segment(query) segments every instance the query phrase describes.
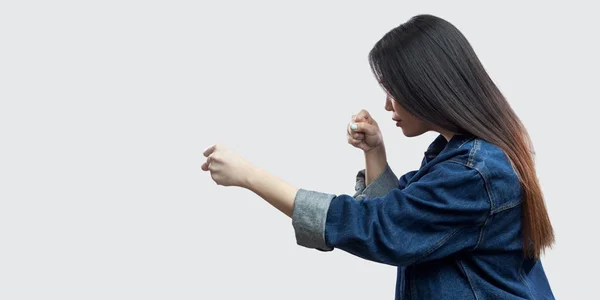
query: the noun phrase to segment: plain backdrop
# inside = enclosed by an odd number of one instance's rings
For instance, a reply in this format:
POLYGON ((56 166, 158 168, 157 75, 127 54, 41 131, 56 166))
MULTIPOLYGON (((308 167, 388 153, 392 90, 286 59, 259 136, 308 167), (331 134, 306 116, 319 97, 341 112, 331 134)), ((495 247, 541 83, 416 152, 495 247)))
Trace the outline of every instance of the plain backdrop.
POLYGON ((556 245, 542 259, 557 299, 591 299, 597 295, 597 260, 598 162, 598 33, 600 25, 591 1, 509 2, 338 1, 120 1, 1 1, 0 10, 0 299, 393 299, 396 268, 361 259, 340 250, 324 253, 296 245, 291 220, 247 189, 218 186, 200 167, 205 160, 201 151, 218 142, 297 187, 339 194, 354 194, 355 174, 364 167, 363 153, 346 143, 345 128, 352 114, 366 108, 379 123, 384 136, 390 164, 398 176, 418 167, 425 149, 437 134, 430 133, 414 138, 405 138, 384 109, 385 96, 368 68, 367 53, 382 35, 417 14, 428 13, 447 19, 465 33, 485 67, 528 128, 537 151, 537 169, 556 234, 556 245))

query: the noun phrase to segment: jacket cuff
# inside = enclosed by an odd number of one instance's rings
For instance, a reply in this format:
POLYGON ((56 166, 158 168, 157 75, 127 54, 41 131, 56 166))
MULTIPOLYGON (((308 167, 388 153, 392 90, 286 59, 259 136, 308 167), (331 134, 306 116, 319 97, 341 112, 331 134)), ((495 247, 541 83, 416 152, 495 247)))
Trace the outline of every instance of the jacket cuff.
POLYGON ((325 237, 325 226, 327 217, 327 213, 331 202, 335 195, 331 194, 316 192, 303 189, 299 189, 297 193, 294 201, 292 217, 292 223, 295 233, 296 241, 298 245, 323 251, 332 251, 334 248, 327 245, 325 237))
POLYGON ((358 200, 361 200, 367 198, 383 197, 387 194, 392 190, 399 187, 399 179, 392 170, 388 163, 384 170, 375 180, 365 187, 366 175, 366 170, 364 169, 359 171, 356 176, 356 183, 355 188, 356 192, 354 196, 352 196, 358 200))

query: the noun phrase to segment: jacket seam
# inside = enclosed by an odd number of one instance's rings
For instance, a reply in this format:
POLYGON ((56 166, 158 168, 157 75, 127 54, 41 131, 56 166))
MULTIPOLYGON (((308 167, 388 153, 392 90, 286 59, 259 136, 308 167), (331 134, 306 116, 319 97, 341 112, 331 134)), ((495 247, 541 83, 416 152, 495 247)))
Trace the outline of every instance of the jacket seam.
POLYGON ((482 242, 484 229, 487 224, 489 218, 493 213, 494 209, 493 208, 494 206, 488 182, 483 174, 478 168, 474 167, 470 167, 462 162, 455 159, 452 159, 448 161, 459 164, 460 164, 476 171, 479 175, 484 184, 484 188, 486 189, 486 193, 488 197, 488 202, 490 206, 489 210, 485 217, 485 220, 482 225, 480 231, 478 240, 476 244, 473 248, 474 251, 479 245, 482 242))
POLYGON ((473 167, 473 164, 474 156, 478 149, 478 141, 476 140, 475 139, 473 147, 470 151, 469 156, 467 161, 467 165, 470 167, 473 167))
POLYGON ((472 137, 470 138, 465 141, 460 145, 459 146, 458 148, 461 148, 462 147, 469 142, 475 139, 475 137, 472 137))
POLYGON ((451 162, 456 163, 462 165, 466 167, 470 167, 467 164, 455 158, 451 158, 453 159, 449 159, 448 162, 451 162))
POLYGON ((484 182, 488 196, 490 202, 491 210, 494 210, 494 206, 495 204, 494 200, 489 183, 483 171, 473 165, 475 155, 480 147, 479 143, 480 143, 478 139, 476 139, 475 138, 473 147, 470 151, 469 156, 467 162, 467 166, 471 168, 476 170, 481 176, 484 182))
POLYGON ((475 300, 478 300, 479 298, 476 293, 470 278, 466 270, 463 265, 461 260, 457 260, 457 262, 465 275, 466 279, 467 277, 467 282, 468 282, 472 292, 475 298, 475 300))
POLYGON ((490 207, 485 221, 480 230, 480 234, 477 243, 473 249, 476 249, 480 244, 483 240, 483 235, 484 231, 489 219, 489 216, 492 215, 492 211, 494 210, 494 203, 492 195, 489 184, 484 175, 479 169, 474 167, 475 170, 477 171, 484 183, 484 187, 486 190, 486 194, 487 194, 490 207))
POLYGON ((484 174, 479 168, 475 167, 473 167, 480 175, 481 176, 483 181, 484 181, 484 185, 488 196, 488 199, 490 203, 490 214, 491 212, 491 211, 495 210, 495 203, 493 195, 491 191, 491 186, 490 188, 489 181, 484 174))
POLYGON ((483 174, 478 168, 469 166, 465 163, 459 160, 455 159, 451 159, 446 162, 450 162, 459 164, 474 170, 479 174, 484 184, 485 190, 486 188, 486 193, 488 197, 488 201, 490 205, 490 210, 489 215, 491 215, 491 213, 494 209, 494 205, 493 198, 491 194, 490 187, 488 183, 488 182, 483 174))
POLYGON ((485 226, 487 225, 489 219, 489 215, 485 217, 487 218, 486 219, 482 225, 480 231, 478 240, 476 244, 473 248, 473 250, 477 249, 480 244, 481 243, 483 239, 485 226))
POLYGON ((471 226, 472 225, 466 225, 455 229, 444 237, 443 239, 438 242, 438 243, 431 247, 421 255, 417 257, 411 262, 406 265, 411 265, 416 263, 444 245, 447 241, 457 233, 462 230, 467 228, 471 226))
MULTIPOLYGON (((469 225, 465 225, 455 229, 447 235, 435 245, 431 247, 421 255, 415 258, 412 262, 408 263, 408 265, 416 263, 438 249, 443 245, 453 236, 460 231, 464 229, 468 228, 472 226, 478 226, 482 222, 478 222, 475 224, 469 225)), ((477 172, 484 181, 484 185, 487 190, 487 185, 485 185, 485 181, 481 173, 478 169, 470 167, 477 172)), ((458 162, 455 160, 449 160, 447 161, 460 164, 464 166, 463 162, 458 162)), ((488 212, 485 216, 485 220, 486 222, 488 218, 490 213, 488 212)), ((488 202, 492 202, 489 200, 488 198, 488 202)), ((483 223, 485 226, 485 222, 483 223)), ((488 194, 489 197, 489 191, 488 194)), ((483 225, 482 228, 483 231, 483 225)))
POLYGON ((527 287, 529 296, 534 300, 536 300, 536 298, 532 293, 531 287, 530 286, 525 278, 524 273, 523 267, 521 265, 519 268, 519 272, 521 280, 524 284, 527 287))
POLYGON ((415 296, 416 295, 415 278, 414 271, 411 270, 410 279, 411 277, 410 287, 409 291, 411 300, 415 300, 416 299, 415 296))
POLYGON ((504 211, 515 207, 520 205, 522 202, 521 200, 517 200, 517 201, 510 202, 492 210, 491 214, 496 214, 504 211))

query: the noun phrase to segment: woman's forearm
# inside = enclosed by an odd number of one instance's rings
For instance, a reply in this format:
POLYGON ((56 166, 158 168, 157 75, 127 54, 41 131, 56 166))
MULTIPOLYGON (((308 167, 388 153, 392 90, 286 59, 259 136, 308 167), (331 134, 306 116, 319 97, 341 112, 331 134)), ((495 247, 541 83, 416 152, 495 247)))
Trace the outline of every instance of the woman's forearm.
POLYGON ((365 153, 366 170, 365 179, 365 184, 368 185, 376 179, 382 174, 385 169, 387 165, 387 160, 385 147, 383 143, 381 145, 365 153))
MULTIPOLYGON (((282 179, 273 175, 264 169, 255 167, 248 178, 245 187, 253 192, 265 200, 280 211, 292 218, 295 197, 299 189, 293 186, 282 179)), ((384 144, 365 153, 366 169, 366 176, 365 180, 367 185, 372 182, 383 173, 387 165, 387 159, 384 144)))
POLYGON ((281 179, 275 176, 263 169, 256 167, 247 180, 246 188, 252 191, 289 217, 292 217, 294 202, 298 189, 281 179))

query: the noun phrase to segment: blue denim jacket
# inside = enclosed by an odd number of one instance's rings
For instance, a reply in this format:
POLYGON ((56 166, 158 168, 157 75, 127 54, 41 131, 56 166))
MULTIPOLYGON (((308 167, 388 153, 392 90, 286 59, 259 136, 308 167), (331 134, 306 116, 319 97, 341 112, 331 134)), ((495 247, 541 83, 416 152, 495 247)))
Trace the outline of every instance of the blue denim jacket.
POLYGON ((292 221, 298 245, 323 251, 331 251, 336 248, 365 259, 390 265, 397 266, 396 299, 554 299, 541 262, 524 257, 521 235, 521 188, 518 178, 504 152, 495 145, 469 135, 455 135, 449 142, 441 135, 434 140, 425 153, 420 169, 406 173, 398 178, 389 167, 369 186, 364 187, 364 169, 357 174, 355 195, 337 195, 301 189, 296 193, 292 221))

